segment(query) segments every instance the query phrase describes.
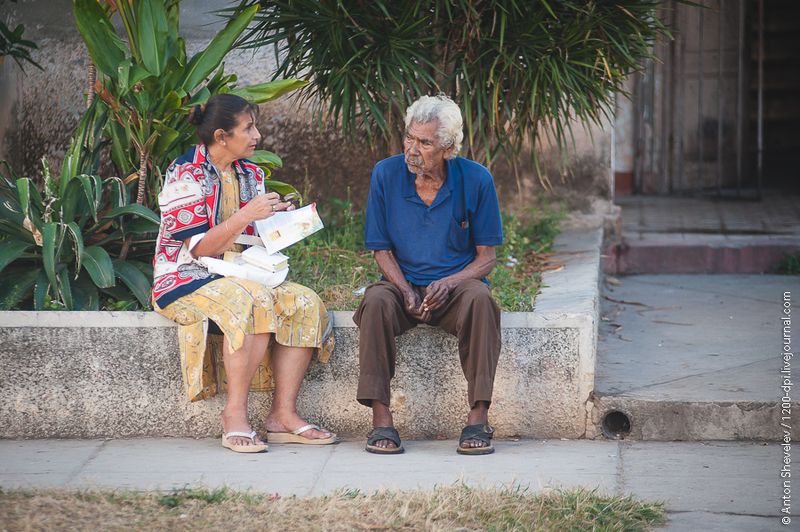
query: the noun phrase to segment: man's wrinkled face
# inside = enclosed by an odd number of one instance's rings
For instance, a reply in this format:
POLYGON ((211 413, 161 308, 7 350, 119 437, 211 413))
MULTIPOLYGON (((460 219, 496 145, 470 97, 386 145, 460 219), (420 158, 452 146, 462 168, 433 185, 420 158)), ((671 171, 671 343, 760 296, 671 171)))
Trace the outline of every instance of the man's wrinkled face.
POLYGON ((446 158, 453 147, 443 148, 440 144, 436 134, 439 124, 437 120, 422 124, 413 121, 406 131, 404 138, 404 151, 405 161, 410 171, 417 175, 443 175, 446 158))

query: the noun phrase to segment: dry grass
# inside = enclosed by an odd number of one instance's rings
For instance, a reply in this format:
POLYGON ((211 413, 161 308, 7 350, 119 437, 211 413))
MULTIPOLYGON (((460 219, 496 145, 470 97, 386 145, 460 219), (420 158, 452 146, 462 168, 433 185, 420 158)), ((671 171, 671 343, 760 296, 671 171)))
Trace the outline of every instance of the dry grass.
POLYGON ((312 498, 283 498, 276 495, 258 495, 222 489, 212 491, 192 489, 168 493, 32 491, 0 491, 0 529, 12 531, 35 530, 235 530, 462 530, 623 531, 646 530, 665 521, 663 504, 644 503, 629 497, 607 496, 583 489, 534 495, 521 488, 486 490, 457 485, 437 488, 432 491, 380 492, 368 495, 355 491, 341 491, 332 496, 312 498))

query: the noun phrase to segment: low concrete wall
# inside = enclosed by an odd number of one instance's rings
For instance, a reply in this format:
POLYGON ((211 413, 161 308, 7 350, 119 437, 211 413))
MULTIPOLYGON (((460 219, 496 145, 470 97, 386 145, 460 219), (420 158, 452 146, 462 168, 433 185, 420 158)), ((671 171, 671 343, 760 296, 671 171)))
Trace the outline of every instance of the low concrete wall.
MULTIPOLYGON (((219 416, 225 397, 190 403, 185 397, 179 367, 175 324, 152 312, 0 312, 0 438, 178 436, 214 436, 222 432, 219 416)), ((592 404, 588 403, 594 380, 601 229, 565 232, 557 238, 555 260, 564 267, 544 274, 544 288, 537 298, 534 312, 502 314, 502 351, 497 373, 491 419, 500 436, 580 438, 585 435, 592 404)), ((398 429, 405 438, 453 437, 461 431, 467 410, 466 385, 459 366, 455 339, 432 327, 419 327, 399 338, 397 374, 393 382, 393 408, 398 429)), ((355 401, 358 367, 358 335, 350 312, 333 312, 337 346, 329 364, 312 363, 298 401, 301 414, 345 436, 361 437, 370 429, 370 411, 355 401)), ((271 393, 252 393, 251 414, 256 427, 269 408, 271 393)))

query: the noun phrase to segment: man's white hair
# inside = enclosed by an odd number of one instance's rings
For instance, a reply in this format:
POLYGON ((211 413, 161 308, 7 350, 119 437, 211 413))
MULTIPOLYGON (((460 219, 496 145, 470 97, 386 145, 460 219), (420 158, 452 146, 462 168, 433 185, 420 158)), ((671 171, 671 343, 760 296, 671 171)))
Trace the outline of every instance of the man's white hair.
POLYGON ((463 121, 459 106, 443 93, 433 97, 429 96, 422 96, 414 102, 407 109, 405 117, 405 125, 407 130, 412 123, 425 124, 434 121, 439 121, 436 135, 442 148, 454 147, 452 151, 447 158, 454 158, 460 151, 463 139, 463 121))

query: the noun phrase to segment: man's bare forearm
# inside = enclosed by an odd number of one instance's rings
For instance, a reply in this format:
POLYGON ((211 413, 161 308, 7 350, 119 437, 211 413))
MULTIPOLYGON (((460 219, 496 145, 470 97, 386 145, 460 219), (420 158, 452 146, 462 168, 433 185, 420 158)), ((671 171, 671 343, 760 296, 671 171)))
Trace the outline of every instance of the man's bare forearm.
POLYGON ((494 246, 476 246, 477 253, 475 259, 462 270, 449 276, 448 279, 459 282, 470 279, 475 279, 480 280, 488 275, 493 269, 496 264, 496 255, 494 246))
POLYGON ((374 257, 386 280, 390 282, 399 288, 403 292, 413 289, 404 276, 400 267, 396 259, 391 250, 379 250, 374 252, 374 257))

